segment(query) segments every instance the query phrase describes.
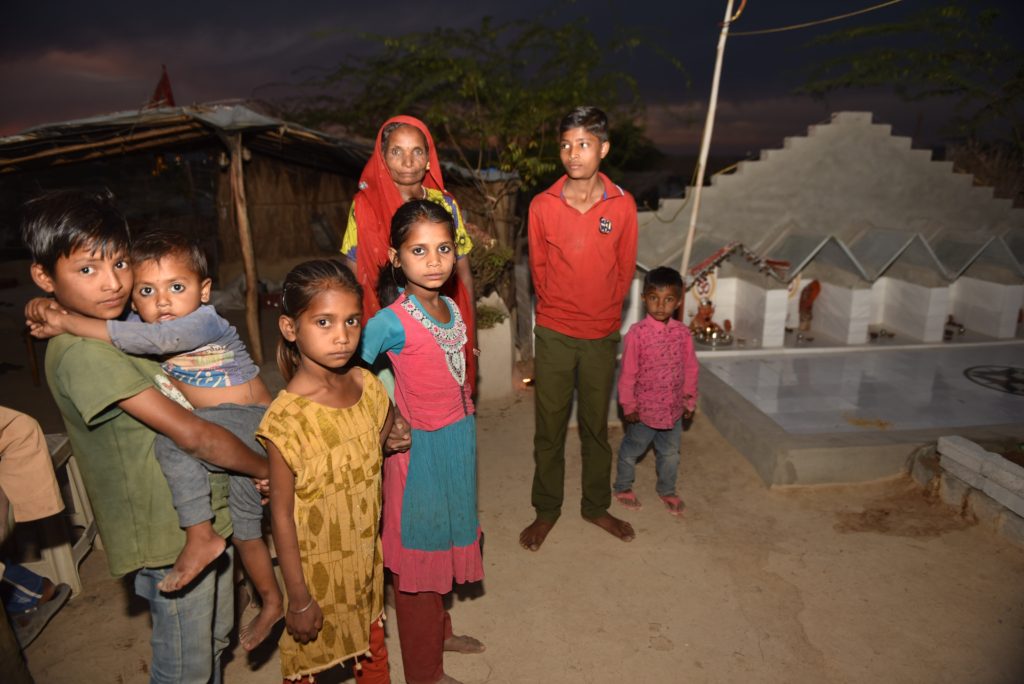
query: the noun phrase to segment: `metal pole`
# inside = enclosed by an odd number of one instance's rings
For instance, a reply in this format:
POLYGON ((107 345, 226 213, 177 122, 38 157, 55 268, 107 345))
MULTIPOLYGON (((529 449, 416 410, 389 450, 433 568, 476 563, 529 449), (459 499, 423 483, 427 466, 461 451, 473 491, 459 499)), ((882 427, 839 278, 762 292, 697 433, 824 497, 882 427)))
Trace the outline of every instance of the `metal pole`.
POLYGON ((717 48, 717 53, 711 92, 698 163, 694 193, 689 224, 680 271, 683 276, 685 285, 689 286, 687 271, 688 269, 701 199, 702 188, 717 104, 719 85, 726 41, 732 15, 733 0, 727 0, 726 10, 717 48))

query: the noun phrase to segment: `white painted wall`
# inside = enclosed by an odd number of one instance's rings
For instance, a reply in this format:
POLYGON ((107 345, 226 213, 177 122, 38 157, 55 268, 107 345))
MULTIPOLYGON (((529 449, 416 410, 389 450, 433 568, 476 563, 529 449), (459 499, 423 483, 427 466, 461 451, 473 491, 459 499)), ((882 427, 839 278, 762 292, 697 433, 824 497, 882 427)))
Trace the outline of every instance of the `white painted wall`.
POLYGON ((868 341, 868 325, 871 313, 872 294, 870 288, 854 289, 842 287, 821 281, 821 291, 813 306, 812 330, 847 344, 862 344, 868 341))
POLYGON ((757 285, 741 279, 737 279, 736 286, 734 332, 735 337, 744 338, 749 345, 759 345, 764 331, 765 297, 765 290, 757 285))
POLYGON ((916 340, 927 342, 941 342, 948 308, 949 287, 930 288, 895 278, 884 277, 875 282, 886 281, 882 317, 879 325, 916 340))
POLYGON ((735 336, 747 340, 747 345, 755 345, 765 348, 775 348, 784 346, 788 292, 784 289, 774 289, 768 290, 742 279, 736 279, 735 336))
POLYGON ((1006 339, 1015 337, 1019 312, 1024 301, 1024 285, 1019 284, 1009 285, 980 280, 965 276, 957 280, 952 287, 952 309, 955 319, 969 330, 999 339, 1006 339))
POLYGON ((786 326, 795 330, 799 328, 799 304, 801 294, 804 288, 808 286, 813 279, 805 279, 797 276, 798 280, 791 287, 787 294, 786 326))
POLYGON ((871 286, 871 293, 872 291, 870 325, 882 325, 884 318, 884 309, 887 286, 889 279, 886 277, 879 277, 871 286))
POLYGON ((636 272, 632 281, 624 305, 622 324, 620 328, 620 333, 624 336, 631 326, 640 320, 647 314, 642 299, 643 277, 642 273, 636 272))
POLYGON ((776 348, 784 346, 788 296, 787 289, 770 289, 765 292, 765 304, 764 327, 761 339, 761 347, 766 348, 776 348))
POLYGON ((715 306, 714 322, 723 326, 726 319, 730 320, 735 327, 737 320, 737 293, 740 281, 738 278, 718 278, 716 288, 712 300, 715 306))

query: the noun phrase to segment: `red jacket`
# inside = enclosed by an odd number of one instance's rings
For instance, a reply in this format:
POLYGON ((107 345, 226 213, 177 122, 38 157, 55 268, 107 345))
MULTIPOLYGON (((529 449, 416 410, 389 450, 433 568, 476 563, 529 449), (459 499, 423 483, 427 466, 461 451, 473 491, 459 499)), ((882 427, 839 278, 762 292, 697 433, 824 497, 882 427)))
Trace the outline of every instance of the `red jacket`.
POLYGON ((619 330, 623 303, 635 271, 637 251, 637 209, 632 196, 599 173, 605 189, 604 197, 586 212, 582 214, 565 201, 561 191, 568 177, 564 176, 548 189, 535 196, 530 205, 528 227, 530 269, 537 297, 536 324, 579 339, 599 339, 619 330))

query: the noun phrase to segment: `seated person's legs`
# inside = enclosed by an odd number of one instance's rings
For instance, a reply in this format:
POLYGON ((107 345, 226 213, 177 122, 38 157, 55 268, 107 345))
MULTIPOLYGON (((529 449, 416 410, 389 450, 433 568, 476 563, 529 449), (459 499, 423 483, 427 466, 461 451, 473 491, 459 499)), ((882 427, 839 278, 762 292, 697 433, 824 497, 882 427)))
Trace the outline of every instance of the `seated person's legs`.
POLYGON ((71 589, 67 584, 54 584, 51 580, 15 563, 6 563, 0 588, 0 598, 5 610, 11 621, 17 641, 21 648, 26 648, 41 632, 46 625, 70 597, 71 589))

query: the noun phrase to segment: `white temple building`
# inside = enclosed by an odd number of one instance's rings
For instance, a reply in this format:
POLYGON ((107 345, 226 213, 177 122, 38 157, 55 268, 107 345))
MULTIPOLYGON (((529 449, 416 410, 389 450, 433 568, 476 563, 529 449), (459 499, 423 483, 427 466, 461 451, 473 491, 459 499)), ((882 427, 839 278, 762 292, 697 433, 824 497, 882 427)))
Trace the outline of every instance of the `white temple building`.
MULTIPOLYGON (((913 149, 909 138, 895 136, 867 112, 842 112, 827 123, 810 127, 806 136, 787 138, 782 149, 763 150, 759 160, 741 162, 733 174, 716 176, 704 190, 688 275, 696 279, 685 298, 683 321, 690 323, 704 297, 714 304, 713 322, 732 332, 727 344, 697 345, 700 363, 700 409, 749 460, 768 486, 869 480, 907 472, 915 452, 944 435, 1019 441, 1024 433, 1024 338, 1021 321, 1024 298, 1024 212, 944 162, 932 161, 932 151, 913 149), (802 291, 816 281, 812 316, 801 329, 799 303, 802 291)), ((680 265, 691 208, 681 199, 664 200, 655 212, 640 212, 638 270, 680 265)), ((626 326, 642 313, 636 283, 626 326)))
MULTIPOLYGON (((904 342, 940 342, 949 315, 977 339, 1015 338, 1024 297, 1024 210, 1013 208, 1010 200, 995 198, 992 189, 975 185, 971 175, 954 172, 951 162, 932 160, 931 150, 912 149, 910 138, 891 135, 891 126, 873 123, 870 112, 840 112, 827 123, 810 127, 806 136, 786 138, 782 149, 763 150, 759 160, 741 162, 733 174, 716 176, 703 192, 690 270, 738 242, 732 256, 710 269, 688 296, 683 321, 690 321, 702 295, 714 301, 716 323, 729 320, 741 345, 768 349, 788 343, 784 328, 795 328, 800 290, 816 279, 821 289, 813 307, 812 330, 820 345, 855 345, 869 342, 872 329, 892 332, 904 342)), ((638 265, 643 271, 663 264, 679 268, 691 208, 681 199, 664 200, 657 212, 641 212, 638 265)))

